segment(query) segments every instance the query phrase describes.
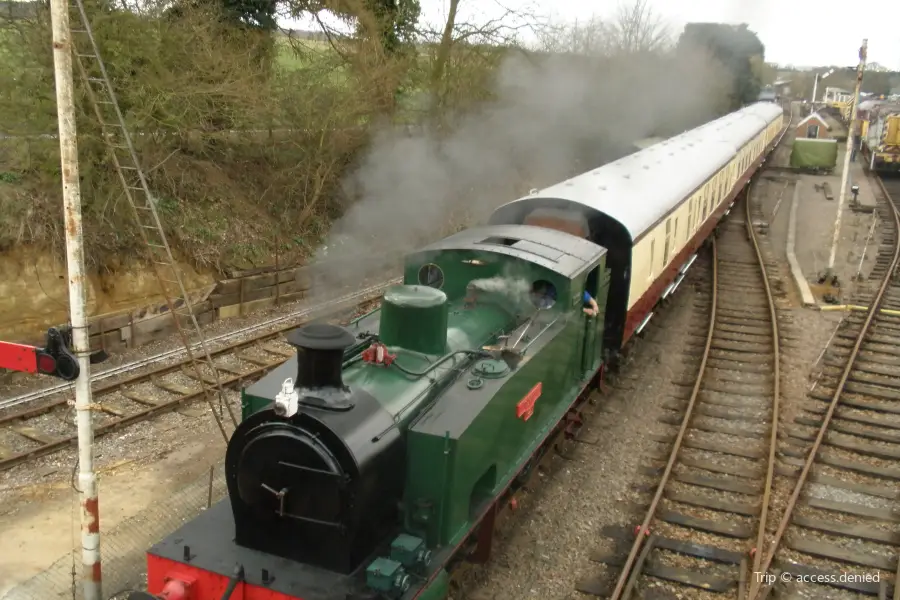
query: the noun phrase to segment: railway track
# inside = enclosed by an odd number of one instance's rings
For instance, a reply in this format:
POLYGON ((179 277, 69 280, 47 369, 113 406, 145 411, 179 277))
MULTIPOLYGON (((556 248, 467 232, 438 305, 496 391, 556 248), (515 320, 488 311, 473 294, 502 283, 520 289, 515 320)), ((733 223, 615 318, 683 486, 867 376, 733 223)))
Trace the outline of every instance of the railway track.
POLYGON ((900 599, 900 509, 900 272, 900 217, 895 204, 900 198, 900 180, 884 180, 878 210, 884 230, 869 284, 852 302, 870 309, 847 314, 825 355, 823 376, 809 393, 802 411, 788 423, 779 423, 778 323, 761 257, 754 273, 747 243, 739 244, 740 230, 747 225, 733 219, 724 223, 713 258, 714 282, 699 305, 708 307, 709 333, 701 354, 698 378, 687 398, 670 402, 668 424, 679 427, 678 433, 659 441, 672 443, 672 450, 647 471, 659 478, 652 490, 655 494, 625 562, 621 551, 591 556, 593 560, 620 568, 614 591, 597 580, 582 583, 578 590, 616 600, 628 598, 807 598, 816 600, 871 597, 900 599), (767 292, 750 282, 762 276, 767 292))
MULTIPOLYGON (((753 228, 749 202, 745 199, 735 207, 742 209, 724 222, 706 260, 712 273, 695 307, 698 336, 687 341, 687 353, 693 357, 683 395, 664 405, 670 414, 662 419, 674 432, 657 440, 671 446, 671 451, 657 457, 659 462, 646 470, 658 480, 649 491, 654 494, 624 565, 618 551, 609 556, 592 556, 592 560, 618 566, 621 570, 610 599, 628 598, 651 585, 650 579, 662 579, 690 599, 699 591, 742 593, 754 562, 750 550, 761 543, 774 468, 774 454, 778 430, 779 386, 779 334, 774 302, 762 256, 753 228)), ((583 582, 578 591, 606 597, 610 590, 597 588, 596 582, 583 582)))
MULTIPOLYGON (((382 282, 328 301, 319 303, 293 314, 272 319, 251 326, 205 339, 208 344, 215 344, 245 335, 263 335, 273 327, 280 327, 273 333, 278 334, 284 331, 296 327, 298 318, 314 317, 334 309, 335 305, 339 310, 349 302, 358 301, 362 298, 380 291, 388 284, 400 282, 399 278, 386 282, 382 282), (287 323, 284 327, 280 326, 287 323)), ((184 348, 180 347, 115 367, 92 372, 92 383, 120 376, 144 367, 156 364, 174 358, 180 358, 186 355, 184 348)), ((58 393, 72 391, 70 382, 48 386, 39 390, 6 399, 0 399, 0 413, 24 404, 34 403, 58 393)), ((192 351, 199 352, 199 344, 192 344, 192 351)), ((95 386, 94 390, 100 389, 95 386)))
POLYGON ((869 311, 852 313, 843 320, 826 354, 823 377, 809 394, 803 412, 788 429, 780 451, 779 473, 789 479, 789 497, 780 522, 769 526, 775 532, 760 571, 751 589, 751 598, 765 598, 775 589, 803 598, 838 598, 871 596, 900 599, 898 552, 900 545, 900 513, 896 509, 900 494, 900 282, 898 276, 900 216, 896 210, 900 197, 900 180, 884 180, 878 211, 885 229, 870 281, 876 289, 860 293, 853 303, 869 307, 869 311), (801 575, 816 580, 798 582, 801 575))
MULTIPOLYGON (((178 409, 204 397, 203 387, 182 348, 112 369, 93 378, 94 436, 98 437, 132 424, 178 409), (170 363, 139 372, 134 372, 162 361, 170 363)), ((282 338, 284 333, 317 316, 337 317, 372 302, 375 295, 395 280, 375 285, 310 308, 293 315, 276 319, 218 337, 213 340, 227 343, 210 352, 222 386, 237 387, 254 380, 281 364, 295 353, 282 338), (239 335, 251 337, 228 342, 239 335)), ((32 405, 0 416, 0 472, 73 445, 78 438, 71 412, 72 396, 70 384, 53 387, 6 401, 5 407, 32 405)), ((199 375, 205 379, 207 384, 216 385, 213 373, 202 371, 199 375)))

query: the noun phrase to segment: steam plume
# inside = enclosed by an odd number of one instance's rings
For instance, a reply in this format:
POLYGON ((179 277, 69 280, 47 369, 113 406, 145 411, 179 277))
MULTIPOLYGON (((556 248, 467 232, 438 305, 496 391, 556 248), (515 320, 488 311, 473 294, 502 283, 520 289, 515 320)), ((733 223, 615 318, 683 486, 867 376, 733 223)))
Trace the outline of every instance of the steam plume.
MULTIPOLYGON (((526 193, 531 187, 541 188, 631 153, 633 141, 664 131, 671 135, 715 117, 717 68, 705 60, 636 55, 624 60, 590 58, 576 55, 529 56, 513 55, 498 70, 493 101, 461 120, 449 136, 439 139, 429 131, 412 134, 396 130, 380 131, 358 169, 345 180, 345 191, 352 204, 333 228, 317 259, 355 256, 364 252, 411 251, 447 232, 449 222, 483 223, 496 207, 526 193)), ((369 263, 329 273, 317 285, 318 289, 351 284, 373 268, 369 263)))

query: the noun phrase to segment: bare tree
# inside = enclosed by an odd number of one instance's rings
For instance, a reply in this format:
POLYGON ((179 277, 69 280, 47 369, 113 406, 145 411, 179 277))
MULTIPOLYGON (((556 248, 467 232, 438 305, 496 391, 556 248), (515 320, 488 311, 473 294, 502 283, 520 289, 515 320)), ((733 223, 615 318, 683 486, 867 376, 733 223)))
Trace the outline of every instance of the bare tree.
MULTIPOLYGON (((480 22, 474 20, 460 20, 460 7, 466 3, 461 0, 450 0, 446 19, 440 31, 430 29, 426 26, 420 27, 419 34, 425 44, 435 48, 430 70, 429 83, 430 100, 429 105, 429 112, 433 115, 439 110, 447 96, 449 87, 454 77, 447 72, 453 64, 454 55, 467 55, 476 62, 483 61, 486 55, 494 55, 498 48, 518 47, 518 35, 524 30, 533 29, 540 20, 535 9, 529 4, 516 10, 505 7, 499 1, 494 4, 503 10, 499 15, 480 22)), ((470 6, 476 5, 473 1, 470 6)))
POLYGON ((450 0, 446 22, 440 41, 435 59, 432 66, 431 83, 432 90, 437 90, 447 64, 449 57, 453 40, 453 33, 456 23, 456 18, 459 6, 461 0, 450 0))
POLYGON ((620 4, 612 20, 606 21, 595 15, 584 21, 576 21, 568 26, 552 25, 543 29, 539 34, 540 46, 543 51, 553 53, 571 53, 592 56, 614 56, 620 54, 652 53, 666 50, 671 46, 672 38, 669 27, 658 15, 654 13, 647 0, 633 0, 633 2, 620 4))
POLYGON ((668 27, 660 17, 654 13, 647 0, 634 0, 632 4, 620 4, 614 19, 609 28, 609 33, 612 38, 610 45, 614 52, 630 54, 661 51, 666 49, 671 43, 671 35, 668 27))
POLYGON ((588 56, 605 56, 611 54, 611 44, 613 37, 610 25, 595 15, 584 21, 577 20, 569 26, 557 25, 550 25, 544 28, 538 33, 539 47, 541 51, 553 54, 578 54, 588 56))

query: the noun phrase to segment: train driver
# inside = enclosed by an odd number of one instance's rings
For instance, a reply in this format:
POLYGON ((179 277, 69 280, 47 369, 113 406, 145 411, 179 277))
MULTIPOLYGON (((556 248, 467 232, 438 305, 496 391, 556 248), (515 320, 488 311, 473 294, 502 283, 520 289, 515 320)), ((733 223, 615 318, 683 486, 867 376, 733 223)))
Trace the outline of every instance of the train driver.
POLYGON ((583 312, 589 316, 596 316, 599 312, 599 308, 597 304, 595 299, 586 291, 584 291, 583 296, 584 307, 583 312))

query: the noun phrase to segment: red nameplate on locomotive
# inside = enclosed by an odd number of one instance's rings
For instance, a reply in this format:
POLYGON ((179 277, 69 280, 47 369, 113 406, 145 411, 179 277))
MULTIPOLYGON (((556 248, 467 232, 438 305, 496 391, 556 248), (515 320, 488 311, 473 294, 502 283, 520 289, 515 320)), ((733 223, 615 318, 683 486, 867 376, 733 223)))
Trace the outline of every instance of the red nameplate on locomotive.
POLYGON ((518 402, 516 406, 516 414, 517 418, 527 421, 533 415, 535 403, 542 393, 542 382, 538 382, 526 395, 523 399, 518 402))

